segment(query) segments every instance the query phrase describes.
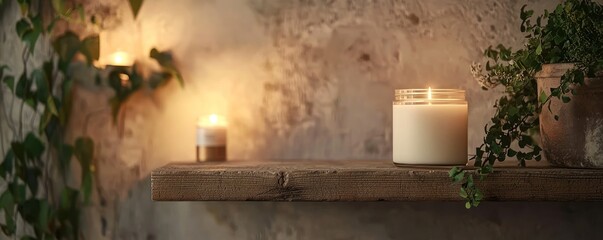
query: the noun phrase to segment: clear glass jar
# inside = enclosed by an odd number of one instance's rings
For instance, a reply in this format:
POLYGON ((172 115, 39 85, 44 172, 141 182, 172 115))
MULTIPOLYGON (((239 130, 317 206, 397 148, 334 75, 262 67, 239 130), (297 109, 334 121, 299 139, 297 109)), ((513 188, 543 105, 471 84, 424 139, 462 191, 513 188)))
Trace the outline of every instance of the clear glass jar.
POLYGON ((465 91, 458 89, 427 89, 395 89, 395 98, 393 104, 396 105, 439 104, 466 104, 465 95, 465 91))
POLYGON ((393 160, 396 165, 466 165, 468 158, 467 140, 468 134, 468 105, 465 99, 465 91, 457 89, 396 89, 393 104, 392 125, 393 133, 392 144, 393 160))

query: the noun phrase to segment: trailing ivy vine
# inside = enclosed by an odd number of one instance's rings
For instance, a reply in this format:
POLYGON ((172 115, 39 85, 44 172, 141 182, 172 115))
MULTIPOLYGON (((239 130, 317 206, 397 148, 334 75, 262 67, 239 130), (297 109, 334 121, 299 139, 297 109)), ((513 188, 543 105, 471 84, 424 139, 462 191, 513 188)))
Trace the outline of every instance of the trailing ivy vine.
POLYGON ((603 69, 603 5, 587 0, 567 0, 560 4, 551 12, 545 10, 543 15, 533 18, 534 11, 522 7, 520 15, 521 23, 520 30, 525 36, 525 46, 515 51, 502 45, 486 49, 484 55, 489 59, 485 65, 485 75, 480 64, 472 65, 472 73, 485 91, 500 86, 505 90, 503 96, 498 99, 494 106, 496 111, 489 124, 484 127, 485 135, 483 142, 476 150, 476 154, 473 158, 476 172, 468 172, 456 166, 448 173, 454 182, 461 184, 460 196, 467 200, 466 208, 477 207, 484 196, 474 183, 474 175, 481 180, 494 171, 494 163, 504 161, 508 158, 516 158, 519 166, 525 166, 527 161, 541 160, 541 149, 533 136, 539 132, 539 114, 543 109, 550 112, 550 100, 554 98, 566 103, 570 101, 575 87, 584 83, 585 77, 592 77, 603 69), (551 89, 551 94, 538 93, 535 74, 542 69, 542 64, 574 63, 575 67, 569 70, 563 75, 559 86, 551 89))
MULTIPOLYGON (((0 166, 0 212, 4 217, 0 222, 0 227, 4 235, 25 240, 30 239, 82 239, 79 223, 82 208, 89 203, 93 187, 95 144, 89 136, 79 136, 73 143, 67 142, 65 135, 73 102, 73 93, 76 77, 72 70, 74 63, 83 59, 100 79, 102 69, 94 67, 93 62, 99 59, 99 37, 95 34, 84 36, 68 30, 55 37, 53 36, 56 24, 92 24, 96 21, 95 16, 86 17, 82 6, 75 1, 65 0, 14 0, 18 4, 22 18, 15 25, 17 35, 24 45, 21 58, 13 60, 20 63, 22 71, 17 73, 5 63, 0 63, 0 79, 2 87, 0 94, 2 106, 1 115, 6 121, 6 128, 0 124, 2 136, 13 136, 9 144, 0 139, 0 149, 6 150, 0 166), (46 58, 35 47, 41 43, 40 39, 51 39, 52 44, 50 57, 46 58), (80 185, 75 187, 71 184, 73 159, 77 160, 81 173, 80 185), (31 57, 44 60, 41 65, 32 67, 31 57), (32 112, 34 116, 26 117, 25 112, 32 112), (31 125, 35 125, 35 129, 31 130, 31 125), (5 103, 11 95, 9 103, 5 103)), ((116 94, 109 102, 113 109, 114 117, 118 114, 123 103, 135 92, 143 88, 156 89, 175 77, 182 85, 183 80, 175 65, 169 52, 163 52, 153 49, 148 56, 157 60, 162 67, 162 71, 151 75, 148 79, 144 79, 135 66, 131 69, 117 68, 110 71, 107 81, 116 94), (128 75, 128 81, 123 81, 119 74, 128 75)), ((143 4, 143 0, 129 0, 135 17, 143 4)), ((0 0, 0 5, 9 4, 7 0, 0 0)), ((5 12, 11 9, 3 8, 5 12)))

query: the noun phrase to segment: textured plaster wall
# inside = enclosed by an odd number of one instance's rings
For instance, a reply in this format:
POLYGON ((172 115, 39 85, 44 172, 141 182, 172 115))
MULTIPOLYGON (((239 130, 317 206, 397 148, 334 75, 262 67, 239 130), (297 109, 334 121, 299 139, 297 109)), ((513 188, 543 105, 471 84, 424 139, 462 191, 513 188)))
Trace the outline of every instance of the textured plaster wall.
MULTIPOLYGON (((194 128, 197 117, 214 112, 226 115, 229 121, 229 156, 238 159, 386 159, 391 158, 391 104, 394 88, 466 88, 470 109, 470 151, 481 141, 483 125, 489 118, 496 93, 481 91, 470 75, 469 66, 472 61, 480 61, 484 47, 501 42, 517 47, 521 36, 518 32, 519 9, 526 2, 509 0, 485 1, 427 1, 247 0, 210 1, 186 0, 146 0, 137 20, 133 20, 125 1, 89 1, 85 11, 103 17, 103 51, 126 50, 142 60, 150 48, 172 49, 186 80, 185 89, 174 83, 155 93, 140 92, 130 100, 119 124, 112 124, 107 100, 113 93, 105 87, 96 86, 83 74, 77 92, 70 132, 75 137, 85 132, 96 140, 98 178, 95 202, 86 212, 84 219, 86 232, 90 239, 322 239, 469 238, 524 239, 531 234, 536 239, 600 238, 602 234, 594 231, 603 219, 603 205, 598 203, 484 203, 478 210, 465 211, 461 203, 303 203, 222 202, 200 203, 151 201, 148 175, 152 169, 174 161, 194 161, 194 128)), ((13 35, 17 9, 13 4, 11 13, 2 15, 1 61, 6 62, 18 58, 21 46, 13 35)), ((528 1, 536 11, 554 6, 556 1, 528 1)))

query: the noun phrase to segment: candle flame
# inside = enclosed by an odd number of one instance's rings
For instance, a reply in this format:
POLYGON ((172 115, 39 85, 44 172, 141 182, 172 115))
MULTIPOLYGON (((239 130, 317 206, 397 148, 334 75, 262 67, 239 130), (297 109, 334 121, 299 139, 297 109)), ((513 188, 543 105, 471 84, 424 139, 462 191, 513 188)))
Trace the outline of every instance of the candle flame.
POLYGON ((428 93, 427 97, 428 95, 428 100, 431 100, 432 98, 432 91, 430 86, 428 89, 428 93))
POLYGON ((108 65, 117 66, 129 66, 133 65, 133 60, 131 56, 126 52, 122 51, 118 51, 113 53, 108 57, 108 65))
POLYGON ((200 127, 226 127, 228 124, 225 117, 222 116, 217 114, 211 114, 206 116, 198 118, 197 126, 200 127))
POLYGON ((209 117, 209 121, 211 125, 217 125, 219 121, 219 117, 215 114, 211 114, 209 117))

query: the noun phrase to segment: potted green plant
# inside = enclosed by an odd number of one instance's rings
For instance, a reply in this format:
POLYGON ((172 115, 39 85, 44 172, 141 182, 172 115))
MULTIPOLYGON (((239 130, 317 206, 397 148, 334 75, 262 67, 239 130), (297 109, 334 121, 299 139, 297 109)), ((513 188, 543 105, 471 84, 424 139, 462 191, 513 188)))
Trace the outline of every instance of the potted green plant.
POLYGON ((484 179, 492 171, 495 163, 510 158, 517 158, 519 166, 525 166, 527 161, 533 160, 540 161, 543 154, 552 165, 570 167, 603 167, 603 77, 599 74, 603 69, 603 5, 588 0, 566 0, 558 5, 554 10, 533 18, 533 11, 522 7, 520 17, 522 21, 520 29, 525 35, 525 45, 516 51, 501 45, 484 50, 488 60, 485 65, 485 73, 481 64, 472 64, 472 73, 483 89, 503 88, 504 93, 495 103, 496 112, 486 126, 483 144, 476 148, 476 154, 473 158, 476 172, 467 172, 455 166, 449 173, 453 181, 461 184, 461 196, 467 200, 466 208, 478 206, 483 196, 474 183, 474 176, 484 179))

